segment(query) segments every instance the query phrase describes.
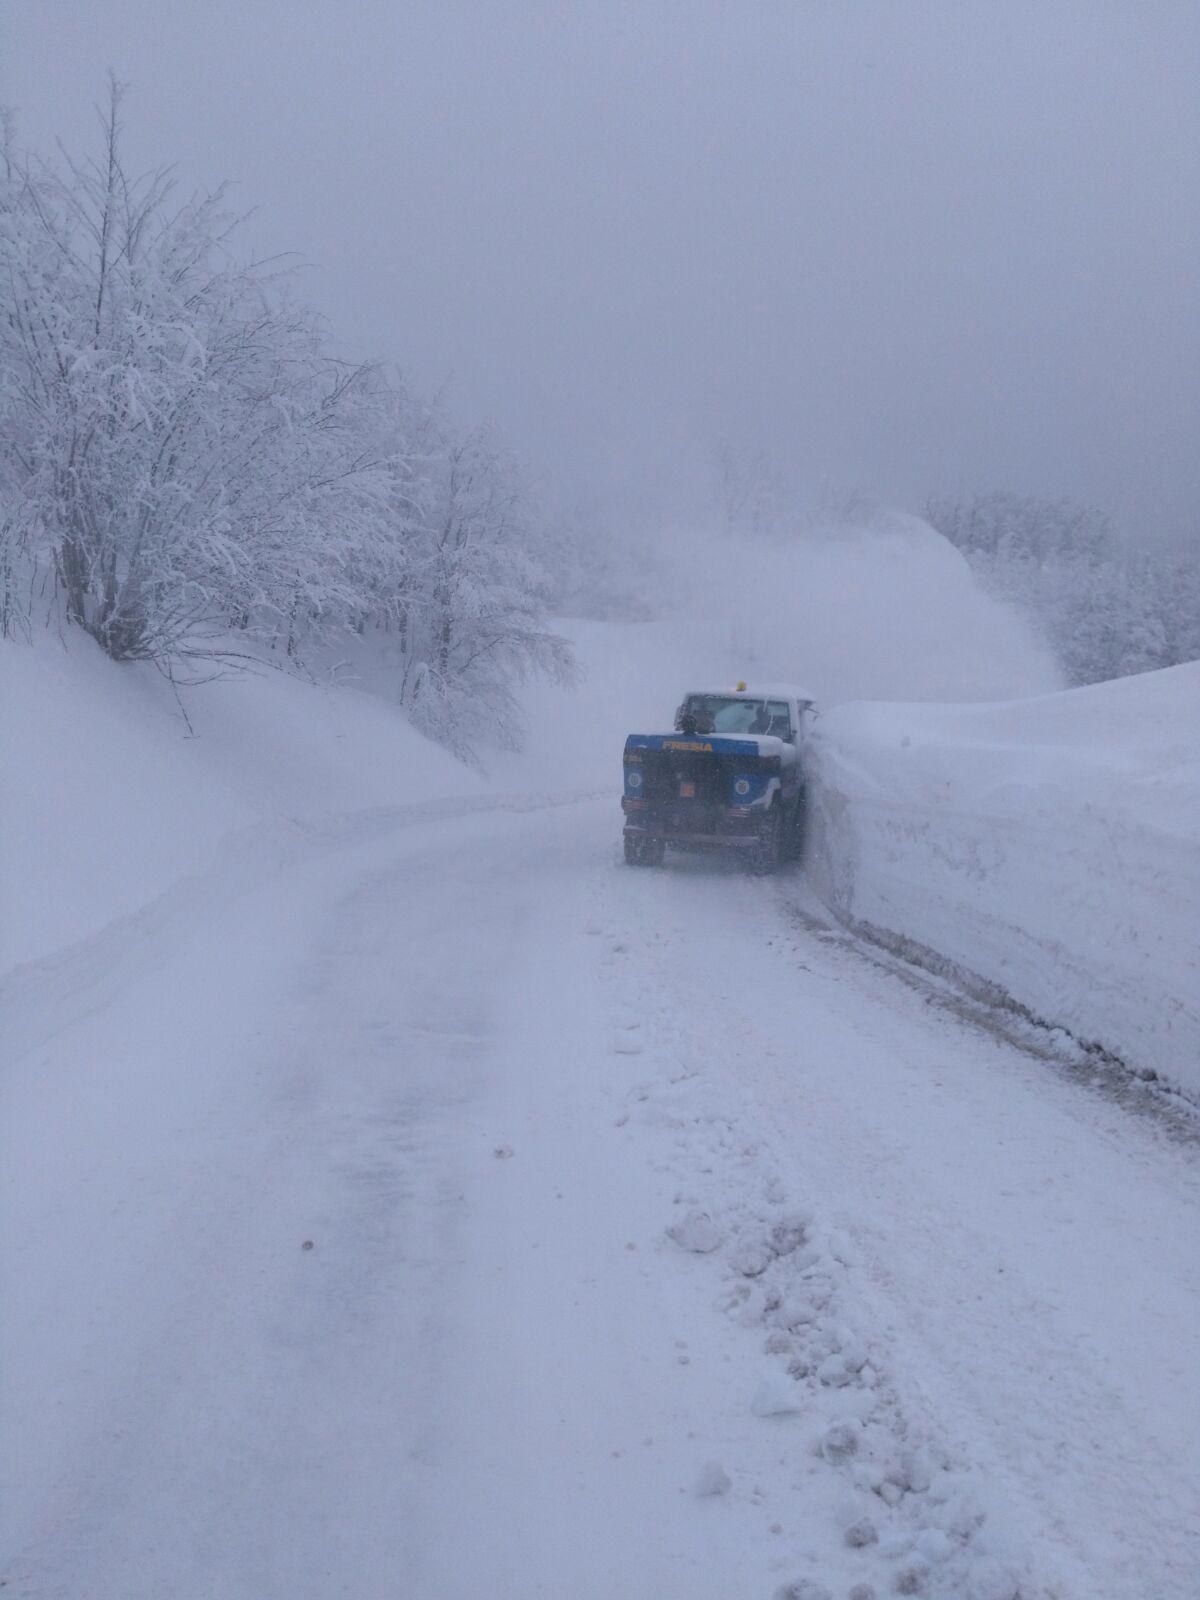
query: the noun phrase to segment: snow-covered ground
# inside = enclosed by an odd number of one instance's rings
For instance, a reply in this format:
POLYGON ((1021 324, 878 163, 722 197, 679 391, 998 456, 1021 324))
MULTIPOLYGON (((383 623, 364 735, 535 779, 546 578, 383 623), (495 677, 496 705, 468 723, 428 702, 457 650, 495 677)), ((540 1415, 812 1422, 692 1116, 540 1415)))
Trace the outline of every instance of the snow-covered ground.
POLYGON ((811 872, 827 901, 848 921, 907 944, 912 953, 953 963, 961 980, 988 985, 1086 1044, 1097 1044, 1138 1071, 1153 1073, 1200 1101, 1200 663, 1069 692, 994 705, 944 706, 849 705, 825 715, 814 745, 818 776, 811 872))
POLYGON ((11 1283, 3 1318, 8 1397, 3 1495, 9 1591, 23 1597, 299 1597, 756 1596, 805 1578, 841 1598, 858 1583, 951 1597, 1191 1600, 1196 1569, 1194 1374, 1200 1361, 1200 1192, 1192 1148, 920 1000, 836 938, 793 917, 794 884, 768 885, 704 863, 641 875, 617 864, 612 801, 375 822, 254 882, 178 898, 20 975, 4 996, 22 1058, 6 1065, 2 1163, 11 1283))
POLYGON ((346 813, 482 792, 482 785, 466 768, 416 733, 400 713, 373 696, 309 685, 271 669, 234 674, 183 693, 190 730, 169 684, 151 669, 116 666, 79 632, 64 637, 38 636, 33 647, 0 639, 0 879, 7 909, 0 921, 0 972, 96 932, 112 920, 145 905, 185 876, 209 868, 221 851, 251 860, 300 840, 314 827, 327 832, 346 813))
MULTIPOLYGON (((896 1592, 962 1600, 1194 1600, 1200 1566, 1198 1147, 1183 1118, 1119 1104, 894 974, 831 917, 797 873, 767 882, 705 860, 636 872, 618 861, 617 752, 627 726, 663 722, 688 678, 749 671, 850 683, 833 635, 794 653, 774 597, 758 622, 572 625, 587 675, 580 693, 531 692, 532 748, 481 777, 453 764, 379 703, 272 677, 213 684, 189 697, 190 737, 163 682, 45 642, 2 653, 6 904, 0 1081, 4 1277, 0 1446, 0 1580, 21 1600, 532 1600, 848 1599, 896 1592)), ((919 530, 888 531, 906 607, 926 561, 928 612, 859 653, 854 693, 945 694, 983 644, 997 679, 975 693, 1046 689, 1045 669, 919 530)), ((1009 708, 830 715, 840 760, 858 739, 857 799, 898 763, 922 720, 935 753, 957 733, 996 750, 1009 708)), ((858 547, 826 575, 826 596, 868 641, 889 594, 858 547)), ((1044 734, 1058 764, 1092 746, 1075 713, 1044 734)), ((1143 707, 1142 772, 1169 747, 1143 707)), ((1086 702, 1064 695, 1032 703, 1031 716, 1086 702)))

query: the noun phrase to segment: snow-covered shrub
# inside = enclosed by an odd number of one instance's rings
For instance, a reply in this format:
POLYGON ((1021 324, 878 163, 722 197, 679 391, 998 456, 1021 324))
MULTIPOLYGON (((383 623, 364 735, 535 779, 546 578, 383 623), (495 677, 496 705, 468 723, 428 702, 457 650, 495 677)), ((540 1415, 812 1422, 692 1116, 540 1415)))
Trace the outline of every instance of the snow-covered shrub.
POLYGON ((439 422, 428 422, 423 514, 407 525, 404 582, 388 595, 381 610, 399 643, 398 693, 416 724, 463 756, 481 741, 512 745, 519 739, 520 723, 513 687, 533 671, 564 681, 571 677, 572 657, 568 644, 544 625, 551 580, 539 552, 544 535, 533 503, 515 460, 484 431, 458 435, 439 422))

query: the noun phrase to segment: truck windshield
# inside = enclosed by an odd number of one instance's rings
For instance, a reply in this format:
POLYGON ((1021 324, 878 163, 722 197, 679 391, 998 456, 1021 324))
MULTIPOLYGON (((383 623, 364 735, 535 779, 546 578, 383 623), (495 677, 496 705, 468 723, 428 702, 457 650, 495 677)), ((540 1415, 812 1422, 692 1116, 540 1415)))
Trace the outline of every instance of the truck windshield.
POLYGON ((720 734, 770 734, 787 739, 791 733, 787 702, 781 701, 754 700, 729 696, 707 695, 690 695, 682 706, 683 714, 695 717, 698 730, 720 734))

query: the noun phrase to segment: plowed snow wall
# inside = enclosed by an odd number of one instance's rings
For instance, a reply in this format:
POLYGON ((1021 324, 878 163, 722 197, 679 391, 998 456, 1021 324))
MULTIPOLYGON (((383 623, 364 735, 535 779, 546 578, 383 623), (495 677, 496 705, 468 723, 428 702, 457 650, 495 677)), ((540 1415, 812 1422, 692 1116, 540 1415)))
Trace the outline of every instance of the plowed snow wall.
POLYGON ((854 705, 825 716, 812 749, 815 783, 809 869, 819 892, 841 920, 954 965, 969 981, 989 985, 1043 1021, 1066 1028, 1080 1041, 1099 1045, 1138 1072, 1155 1074, 1200 1102, 1200 715, 1199 665, 1023 702, 973 707, 854 705))

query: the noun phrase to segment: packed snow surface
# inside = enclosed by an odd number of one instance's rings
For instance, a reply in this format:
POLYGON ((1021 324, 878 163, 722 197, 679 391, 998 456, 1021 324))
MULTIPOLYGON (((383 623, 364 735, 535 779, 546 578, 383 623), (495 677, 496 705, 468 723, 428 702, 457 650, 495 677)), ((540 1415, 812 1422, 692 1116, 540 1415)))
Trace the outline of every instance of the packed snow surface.
POLYGON ((850 705, 821 717, 811 750, 817 761, 812 872, 826 900, 847 920, 921 948, 913 953, 950 961, 966 979, 981 979, 1041 1018, 1200 1099, 1200 663, 1034 699, 978 706, 850 705))
POLYGON ((843 1600, 855 1584, 952 1600, 1195 1600, 1197 1445, 1193 1377, 1200 1359, 1200 1189, 1191 1148, 914 995, 833 932, 794 916, 794 883, 750 879, 714 861, 639 872, 619 864, 612 799, 377 820, 214 895, 205 880, 8 981, 0 1156, 10 1284, 0 1329, 7 1372, 0 1488, 8 1591, 24 1600, 326 1600, 330 1594, 478 1599, 728 1600, 810 1583, 843 1600))

